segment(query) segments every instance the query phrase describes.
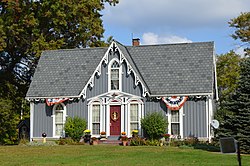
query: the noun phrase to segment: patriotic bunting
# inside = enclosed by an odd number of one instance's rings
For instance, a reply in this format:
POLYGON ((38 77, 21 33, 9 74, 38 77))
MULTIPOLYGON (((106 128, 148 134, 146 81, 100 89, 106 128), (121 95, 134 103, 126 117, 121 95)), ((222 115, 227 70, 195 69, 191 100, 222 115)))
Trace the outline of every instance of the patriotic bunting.
POLYGON ((168 109, 173 110, 178 110, 183 106, 186 101, 188 97, 186 96, 174 96, 170 97, 162 97, 163 102, 165 103, 168 108, 168 109))
POLYGON ((62 103, 70 98, 56 98, 54 99, 46 99, 46 102, 48 106, 53 106, 51 105, 62 103))

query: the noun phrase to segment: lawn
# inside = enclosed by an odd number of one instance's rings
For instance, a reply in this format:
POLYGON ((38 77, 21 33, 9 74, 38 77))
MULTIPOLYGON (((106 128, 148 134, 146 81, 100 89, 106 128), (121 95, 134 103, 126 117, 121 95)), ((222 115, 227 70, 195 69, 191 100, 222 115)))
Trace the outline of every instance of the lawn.
MULTIPOLYGON (((129 146, 123 147, 124 146, 101 145, 93 146, 87 145, 66 145, 62 146, 0 146, 0 165, 158 165, 174 165, 172 166, 185 165, 214 166, 221 165, 236 166, 238 165, 236 155, 234 154, 227 155, 219 153, 211 152, 200 150, 188 149, 172 147, 144 146, 129 146)), ((242 165, 250 165, 250 155, 242 155, 242 165)))

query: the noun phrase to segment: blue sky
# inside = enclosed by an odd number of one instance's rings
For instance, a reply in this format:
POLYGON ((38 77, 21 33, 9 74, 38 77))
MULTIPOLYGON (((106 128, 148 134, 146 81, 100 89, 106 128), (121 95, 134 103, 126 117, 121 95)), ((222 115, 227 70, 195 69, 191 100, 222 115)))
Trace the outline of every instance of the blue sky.
POLYGON ((119 4, 114 7, 107 5, 102 13, 104 17, 102 17, 105 30, 104 34, 105 38, 112 36, 118 41, 125 45, 131 45, 132 33, 134 38, 140 38, 141 44, 159 44, 172 43, 191 42, 214 41, 217 54, 227 53, 229 50, 233 50, 242 55, 243 49, 239 47, 241 43, 232 39, 230 36, 234 31, 234 29, 229 27, 228 22, 231 18, 237 17, 242 12, 250 12, 250 0, 154 0, 120 0, 119 4))

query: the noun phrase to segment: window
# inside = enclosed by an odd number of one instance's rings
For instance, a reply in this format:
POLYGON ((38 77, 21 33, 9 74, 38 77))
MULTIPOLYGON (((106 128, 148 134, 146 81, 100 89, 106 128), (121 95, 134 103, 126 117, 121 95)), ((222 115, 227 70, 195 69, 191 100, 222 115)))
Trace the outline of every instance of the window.
POLYGON ((92 105, 92 134, 95 135, 99 135, 100 133, 100 105, 94 104, 96 105, 92 105))
POLYGON ((54 116, 54 130, 55 128, 54 135, 56 136, 60 136, 58 137, 64 136, 64 125, 66 118, 66 116, 63 105, 61 104, 57 104, 59 105, 55 105, 54 116))
POLYGON ((130 104, 130 133, 132 133, 132 130, 138 130, 139 128, 139 113, 138 104, 130 104))
POLYGON ((180 135, 180 126, 179 115, 179 111, 171 111, 171 135, 180 135))
POLYGON ((120 89, 119 84, 120 83, 119 80, 119 69, 120 67, 118 62, 116 61, 114 61, 111 66, 110 74, 111 74, 110 78, 111 82, 110 81, 111 86, 111 90, 118 90, 120 89))

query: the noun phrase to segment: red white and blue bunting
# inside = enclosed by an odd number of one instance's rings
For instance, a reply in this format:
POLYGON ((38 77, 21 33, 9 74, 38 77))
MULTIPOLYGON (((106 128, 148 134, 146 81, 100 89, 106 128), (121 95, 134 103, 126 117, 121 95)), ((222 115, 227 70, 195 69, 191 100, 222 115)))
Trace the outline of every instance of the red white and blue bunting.
POLYGON ((178 110, 183 106, 186 101, 188 97, 186 96, 173 96, 171 97, 162 97, 162 101, 166 104, 167 108, 171 110, 178 110))
POLYGON ((54 99, 46 99, 46 102, 48 106, 53 106, 51 105, 62 103, 70 98, 56 98, 54 99))

